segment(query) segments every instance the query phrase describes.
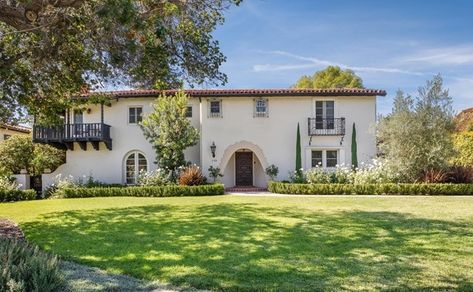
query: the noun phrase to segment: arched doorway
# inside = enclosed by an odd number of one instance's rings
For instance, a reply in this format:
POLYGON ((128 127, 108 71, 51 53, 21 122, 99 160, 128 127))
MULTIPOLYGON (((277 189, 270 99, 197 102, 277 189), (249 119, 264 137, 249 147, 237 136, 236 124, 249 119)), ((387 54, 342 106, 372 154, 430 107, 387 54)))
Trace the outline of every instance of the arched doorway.
POLYGON ((222 180, 226 187, 232 187, 236 186, 241 187, 251 187, 249 186, 263 187, 267 187, 267 179, 264 170, 268 165, 262 150, 256 145, 247 141, 242 141, 226 147, 219 166, 223 172, 224 176, 222 180))

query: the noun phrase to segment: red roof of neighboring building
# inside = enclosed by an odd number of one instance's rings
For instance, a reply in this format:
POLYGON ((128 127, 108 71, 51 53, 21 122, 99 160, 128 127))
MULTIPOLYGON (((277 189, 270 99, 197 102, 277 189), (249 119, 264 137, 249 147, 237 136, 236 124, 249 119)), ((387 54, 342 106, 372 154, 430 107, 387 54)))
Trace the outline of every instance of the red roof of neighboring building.
MULTIPOLYGON (((371 89, 347 88, 333 88, 331 89, 188 89, 183 91, 188 95, 194 97, 226 97, 249 96, 385 96, 387 92, 383 90, 371 89)), ((179 90, 117 90, 119 91, 101 92, 101 94, 107 94, 117 98, 124 97, 154 97, 164 93, 168 95, 173 95, 179 90)), ((82 94, 81 97, 85 98, 92 94, 92 92, 87 94, 82 94)))
POLYGON ((8 130, 25 133, 29 133, 31 132, 31 128, 17 125, 4 124, 0 124, 0 128, 8 129, 8 130))

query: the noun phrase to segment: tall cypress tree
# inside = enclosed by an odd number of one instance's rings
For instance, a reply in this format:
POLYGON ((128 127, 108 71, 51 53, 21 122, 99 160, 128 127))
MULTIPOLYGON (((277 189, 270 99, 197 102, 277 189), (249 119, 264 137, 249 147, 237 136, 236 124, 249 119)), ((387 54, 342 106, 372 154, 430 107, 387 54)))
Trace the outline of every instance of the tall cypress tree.
POLYGON ((351 146, 351 156, 352 166, 353 168, 357 168, 358 166, 357 149, 356 130, 355 123, 353 123, 352 137, 351 146))
POLYGON ((299 173, 301 168, 302 168, 301 148, 300 128, 299 124, 299 122, 297 125, 297 129, 296 146, 296 158, 295 169, 297 173, 299 173))

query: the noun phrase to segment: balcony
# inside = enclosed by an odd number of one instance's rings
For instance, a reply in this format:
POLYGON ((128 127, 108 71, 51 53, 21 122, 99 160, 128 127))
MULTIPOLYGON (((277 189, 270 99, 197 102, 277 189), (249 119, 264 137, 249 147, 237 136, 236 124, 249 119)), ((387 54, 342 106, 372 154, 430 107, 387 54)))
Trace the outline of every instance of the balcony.
POLYGON ((308 118, 308 136, 345 136, 345 118, 308 118))
POLYGON ((72 150, 74 150, 74 142, 77 142, 82 150, 87 150, 87 142, 90 142, 95 150, 99 150, 99 143, 103 142, 107 148, 107 149, 112 150, 112 141, 110 135, 110 126, 103 123, 85 123, 81 124, 68 124, 48 126, 43 126, 37 125, 33 126, 33 142, 49 144, 58 148, 72 150))

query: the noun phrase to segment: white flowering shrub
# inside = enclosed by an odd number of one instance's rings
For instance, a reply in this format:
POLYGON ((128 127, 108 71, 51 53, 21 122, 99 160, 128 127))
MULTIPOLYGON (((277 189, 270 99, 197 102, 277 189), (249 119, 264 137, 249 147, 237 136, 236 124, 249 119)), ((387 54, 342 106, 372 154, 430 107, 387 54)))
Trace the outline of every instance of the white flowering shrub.
POLYGON ((366 164, 362 163, 353 173, 353 184, 371 184, 392 183, 399 182, 401 175, 395 171, 393 169, 388 162, 384 161, 377 160, 373 160, 371 164, 366 164))
POLYGON ((305 175, 307 182, 313 184, 321 183, 325 184, 334 182, 332 180, 333 175, 331 172, 327 171, 322 168, 318 166, 315 167, 305 172, 305 175))
POLYGON ((327 170, 318 166, 305 172, 305 176, 308 183, 315 184, 339 183, 342 184, 369 184, 392 183, 399 182, 401 177, 399 173, 395 172, 389 165, 389 163, 377 160, 373 160, 371 164, 361 163, 360 168, 353 169, 344 165, 337 165, 334 170, 327 170))
POLYGON ((67 188, 73 188, 78 187, 81 185, 79 183, 75 181, 74 177, 71 175, 63 177, 61 174, 59 174, 53 178, 53 183, 47 187, 44 191, 43 196, 44 198, 57 197, 62 197, 64 194, 64 190, 67 188))
POLYGON ((354 175, 355 173, 352 168, 343 164, 341 165, 337 165, 335 170, 333 173, 332 182, 337 183, 345 184, 349 184, 354 182, 354 175))
POLYGON ((170 171, 160 168, 159 169, 152 171, 140 171, 138 178, 138 185, 145 186, 158 186, 167 185, 171 184, 172 180, 172 175, 170 171))
POLYGON ((0 190, 3 191, 9 191, 18 190, 20 187, 21 186, 7 177, 0 177, 0 190))

